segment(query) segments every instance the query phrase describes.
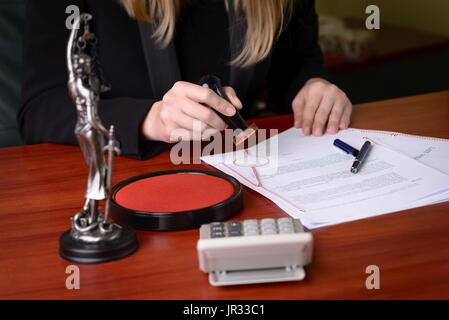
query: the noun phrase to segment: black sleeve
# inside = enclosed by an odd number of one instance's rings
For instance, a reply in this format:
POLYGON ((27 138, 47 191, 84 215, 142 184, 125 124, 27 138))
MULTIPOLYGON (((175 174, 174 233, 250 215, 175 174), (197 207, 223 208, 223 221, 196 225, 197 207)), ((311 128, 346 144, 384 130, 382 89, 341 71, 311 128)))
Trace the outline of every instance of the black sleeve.
POLYGON ((275 106, 277 111, 284 112, 291 112, 291 105, 294 98, 305 83, 311 78, 317 77, 332 81, 331 76, 324 67, 323 56, 318 41, 318 17, 315 10, 315 0, 302 0, 300 1, 295 1, 293 13, 290 20, 273 49, 272 58, 268 80, 268 84, 269 104, 275 106))
MULTIPOLYGON (((44 143, 77 144, 74 132, 76 117, 76 109, 69 97, 67 86, 66 47, 70 31, 65 27, 67 17, 66 8, 70 5, 77 5, 81 11, 86 10, 86 4, 81 0, 60 0, 54 1, 28 0, 26 10, 26 21, 24 43, 24 74, 22 86, 22 106, 18 115, 18 121, 21 134, 26 143, 44 143)), ((143 140, 140 135, 141 123, 156 100, 146 99, 137 99, 128 97, 102 98, 99 104, 99 114, 105 127, 114 124, 117 138, 120 144, 123 155, 141 159, 147 158, 161 151, 165 144, 157 142, 148 142, 143 140)))

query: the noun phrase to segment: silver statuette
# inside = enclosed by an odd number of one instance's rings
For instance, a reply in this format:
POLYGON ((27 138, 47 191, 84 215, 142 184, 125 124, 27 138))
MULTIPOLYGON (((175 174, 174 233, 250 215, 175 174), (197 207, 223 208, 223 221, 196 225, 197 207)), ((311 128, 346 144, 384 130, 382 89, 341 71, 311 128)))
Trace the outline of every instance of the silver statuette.
MULTIPOLYGON (((96 58, 96 37, 90 29, 91 14, 83 13, 76 19, 71 32, 67 48, 68 88, 69 94, 77 110, 77 119, 74 132, 83 154, 88 168, 88 175, 84 206, 72 219, 72 227, 69 234, 70 239, 65 239, 65 245, 61 237, 61 255, 67 259, 82 262, 101 262, 118 258, 114 245, 114 241, 120 245, 121 240, 135 242, 131 247, 135 246, 131 253, 137 248, 137 242, 134 231, 127 229, 125 233, 123 228, 117 224, 111 223, 109 217, 113 162, 114 156, 121 154, 114 136, 114 128, 111 124, 109 130, 104 127, 98 113, 99 96, 108 89, 102 83, 96 58), (83 245, 88 246, 82 250, 92 249, 88 258, 93 261, 83 261, 86 257, 79 258, 73 247, 83 245), (105 201, 105 214, 101 215, 100 206, 100 201, 105 201), (109 258, 96 258, 97 255, 110 256, 109 258)), ((127 254, 120 252, 122 256, 127 254)))

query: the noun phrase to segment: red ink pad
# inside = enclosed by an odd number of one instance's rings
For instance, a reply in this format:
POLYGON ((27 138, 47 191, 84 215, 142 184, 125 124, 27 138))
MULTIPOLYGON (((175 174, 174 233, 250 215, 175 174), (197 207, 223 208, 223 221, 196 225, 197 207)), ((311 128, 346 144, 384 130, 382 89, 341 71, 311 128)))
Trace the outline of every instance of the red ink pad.
POLYGON ((243 193, 241 184, 234 178, 225 174, 217 172, 196 170, 176 170, 151 173, 126 180, 115 186, 112 191, 111 204, 111 215, 115 221, 140 229, 161 231, 199 228, 203 224, 225 220, 237 214, 243 208, 243 193))

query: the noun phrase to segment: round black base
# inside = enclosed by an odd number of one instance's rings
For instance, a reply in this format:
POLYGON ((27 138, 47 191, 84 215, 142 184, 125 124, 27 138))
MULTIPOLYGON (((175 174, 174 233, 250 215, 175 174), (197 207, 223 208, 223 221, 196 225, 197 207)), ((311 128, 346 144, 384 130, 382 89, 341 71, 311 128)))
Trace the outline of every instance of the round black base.
POLYGON ((60 238, 60 254, 64 259, 78 263, 87 264, 92 264, 106 262, 123 258, 135 252, 138 248, 138 242, 135 231, 131 228, 124 226, 123 227, 120 237, 114 240, 101 242, 93 244, 80 241, 73 239, 70 234, 71 230, 68 230, 63 233, 60 238))

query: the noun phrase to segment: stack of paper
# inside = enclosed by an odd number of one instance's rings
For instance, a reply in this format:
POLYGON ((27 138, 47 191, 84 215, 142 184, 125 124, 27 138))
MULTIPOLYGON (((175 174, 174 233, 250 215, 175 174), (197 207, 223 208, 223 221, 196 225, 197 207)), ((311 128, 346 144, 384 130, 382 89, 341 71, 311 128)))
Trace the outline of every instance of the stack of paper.
POLYGON ((243 184, 270 199, 291 216, 300 219, 306 227, 313 228, 345 222, 441 202, 449 200, 449 140, 421 137, 388 132, 348 129, 337 134, 318 137, 304 136, 301 130, 293 128, 250 149, 250 154, 261 157, 267 157, 270 163, 256 168, 262 185, 257 187, 256 179, 251 168, 241 164, 240 159, 246 156, 243 151, 203 157, 203 161, 236 178, 243 184), (350 170, 354 158, 333 147, 333 141, 338 138, 359 149, 366 139, 373 141, 373 146, 359 173, 353 174, 350 170), (259 152, 275 144, 273 139, 277 139, 277 152, 266 154, 259 152))

